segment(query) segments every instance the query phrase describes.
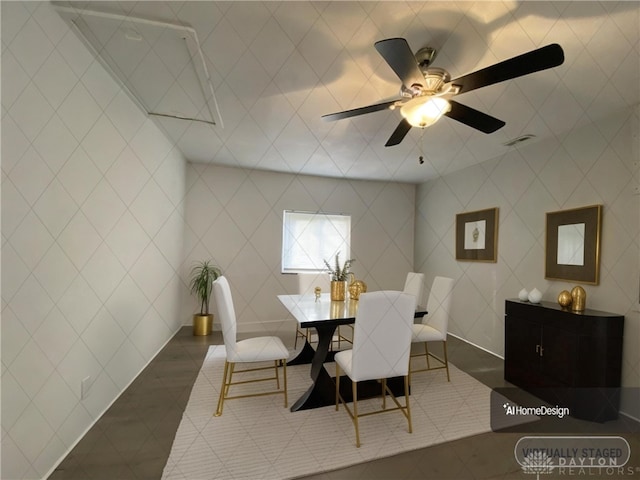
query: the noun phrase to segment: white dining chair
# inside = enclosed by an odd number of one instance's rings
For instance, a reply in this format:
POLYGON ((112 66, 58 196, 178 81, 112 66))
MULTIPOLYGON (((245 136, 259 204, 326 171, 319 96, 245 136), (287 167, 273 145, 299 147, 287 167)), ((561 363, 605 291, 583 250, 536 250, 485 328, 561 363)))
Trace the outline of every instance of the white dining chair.
POLYGON ((255 337, 237 341, 237 332, 236 317, 229 283, 224 276, 220 276, 213 284, 213 294, 218 316, 221 322, 223 338, 226 352, 222 384, 215 416, 222 415, 225 400, 276 394, 284 394, 284 408, 288 406, 286 364, 289 354, 288 350, 280 338, 273 336, 255 337), (276 380, 276 390, 256 392, 233 396, 229 396, 230 386, 265 381, 276 380), (274 376, 256 378, 252 376, 250 380, 233 381, 233 376, 239 374, 274 369, 274 376), (255 364, 242 370, 235 370, 236 364, 255 364), (280 387, 279 367, 280 363, 283 368, 283 388, 280 387), (265 366, 265 362, 273 362, 273 365, 265 366))
POLYGON ((411 358, 424 356, 426 360, 426 368, 411 367, 411 373, 440 369, 446 369, 447 376, 447 380, 450 381, 447 353, 447 341, 448 321, 451 308, 454 280, 446 277, 436 276, 433 281, 430 291, 427 303, 427 314, 423 316, 421 324, 413 324, 412 343, 420 343, 424 345, 424 353, 413 353, 411 358), (443 356, 439 357, 430 352, 428 348, 428 342, 442 342, 443 356), (438 362, 435 367, 431 365, 430 358, 434 359, 438 362))
MULTIPOLYGON (((320 287, 322 293, 330 293, 330 276, 326 273, 298 273, 298 295, 315 295, 315 287, 320 287)), ((299 325, 296 325, 296 336, 294 342, 294 349, 296 349, 298 338, 304 339, 310 343, 314 341, 315 336, 312 332, 313 329, 307 328, 302 329, 299 325)), ((338 326, 331 345, 332 349, 335 342, 339 351, 341 347, 341 341, 344 340, 351 342, 349 338, 342 335, 340 330, 340 326, 338 326)))
POLYGON ((359 417, 400 410, 407 419, 409 433, 413 432, 409 399, 409 364, 412 330, 415 308, 415 298, 411 295, 396 291, 379 291, 361 294, 354 327, 353 348, 335 353, 336 373, 336 411, 343 404, 354 425, 356 437, 356 446, 360 448, 359 417), (367 380, 379 381, 382 395, 382 409, 358 413, 358 383, 367 380), (340 377, 343 372, 352 380, 353 412, 349 407, 340 393, 340 377), (400 403, 387 384, 387 378, 404 377, 404 406, 400 403), (392 399, 396 407, 387 408, 386 399, 387 393, 392 399))
POLYGON ((403 290, 406 293, 413 294, 416 298, 416 305, 424 305, 422 304, 424 285, 424 273, 408 272, 403 290))

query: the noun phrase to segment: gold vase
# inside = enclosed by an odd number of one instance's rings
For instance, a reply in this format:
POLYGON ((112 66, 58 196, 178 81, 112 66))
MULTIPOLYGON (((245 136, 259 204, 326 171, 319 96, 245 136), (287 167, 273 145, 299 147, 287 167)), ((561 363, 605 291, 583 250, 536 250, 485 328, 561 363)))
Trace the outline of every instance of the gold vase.
POLYGON ((203 336, 210 335, 212 331, 213 318, 213 314, 204 315, 200 314, 193 314, 193 336, 203 336))
POLYGON ((585 310, 586 306, 586 293, 584 289, 580 286, 576 286, 571 290, 572 304, 572 310, 577 312, 581 312, 585 310))
POLYGON ((331 281, 330 287, 331 287, 330 297, 332 301, 344 301, 346 297, 346 288, 347 281, 331 281))

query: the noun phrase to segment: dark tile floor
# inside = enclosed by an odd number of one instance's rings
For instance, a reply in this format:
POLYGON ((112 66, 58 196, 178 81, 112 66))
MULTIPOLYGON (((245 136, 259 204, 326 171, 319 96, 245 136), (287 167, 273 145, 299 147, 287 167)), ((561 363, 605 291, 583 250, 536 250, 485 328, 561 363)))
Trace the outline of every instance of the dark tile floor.
MULTIPOLYGON (((160 479, 178 426, 192 387, 209 345, 223 342, 220 333, 207 337, 193 337, 189 327, 184 327, 176 335, 67 456, 48 479, 55 480, 72 479, 83 480, 106 479, 111 480, 160 479)), ((514 459, 514 445, 526 432, 503 432, 478 435, 330 472, 320 473, 305 477, 309 480, 369 479, 523 479, 534 480, 535 476, 523 472, 514 459)), ((567 421, 567 431, 563 434, 614 434, 631 430, 636 432, 623 434, 631 446, 631 470, 594 475, 594 472, 576 471, 541 475, 543 479, 560 478, 640 478, 640 427, 622 416, 618 421, 596 424, 571 419, 567 421)), ((490 387, 508 386, 503 379, 503 360, 454 338, 448 340, 450 362, 490 387)), ((445 374, 441 371, 429 374, 445 374)))

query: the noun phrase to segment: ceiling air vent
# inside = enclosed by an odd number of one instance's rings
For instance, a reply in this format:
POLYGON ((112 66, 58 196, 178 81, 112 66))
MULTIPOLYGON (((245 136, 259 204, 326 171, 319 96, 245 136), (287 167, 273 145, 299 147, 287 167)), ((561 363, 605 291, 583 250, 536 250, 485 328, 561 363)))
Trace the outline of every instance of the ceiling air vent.
POLYGON ((505 145, 503 146, 510 147, 519 144, 528 140, 535 137, 535 135, 531 134, 527 134, 520 136, 508 141, 502 144, 505 145))

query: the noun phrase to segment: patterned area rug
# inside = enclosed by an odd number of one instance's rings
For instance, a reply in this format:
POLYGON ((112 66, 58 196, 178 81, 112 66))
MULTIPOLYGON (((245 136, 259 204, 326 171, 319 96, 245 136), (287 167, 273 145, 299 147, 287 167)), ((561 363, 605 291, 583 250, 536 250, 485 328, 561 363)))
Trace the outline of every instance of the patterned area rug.
MULTIPOLYGON (((335 469, 399 453, 490 431, 490 389, 467 374, 450 365, 451 382, 447 382, 445 370, 418 373, 413 376, 410 401, 414 433, 408 434, 405 417, 397 411, 360 419, 361 447, 356 449, 354 427, 343 406, 337 413, 334 406, 296 412, 284 408, 282 395, 248 398, 226 401, 222 417, 213 417, 221 383, 225 353, 224 346, 211 346, 195 383, 171 450, 162 478, 166 480, 229 479, 286 479, 335 469)), ((310 386, 309 365, 287 366, 290 406, 310 386)), ((273 382, 263 382, 232 388, 232 396, 241 392, 240 388, 273 388, 273 382)), ((380 407, 380 399, 370 399, 359 402, 360 412, 380 407)), ((335 364, 326 364, 329 374, 335 374, 335 364)))

